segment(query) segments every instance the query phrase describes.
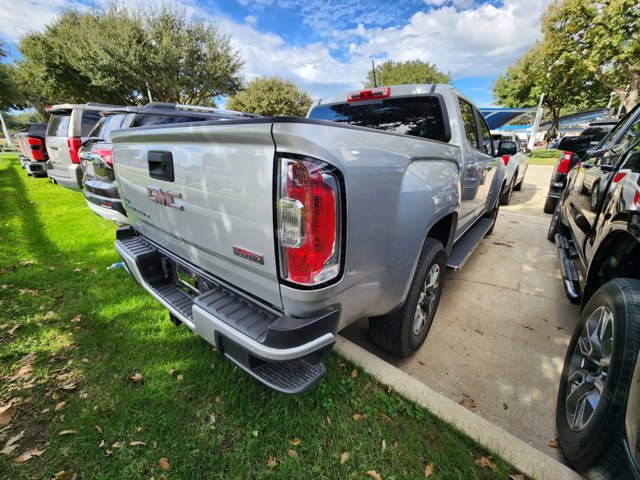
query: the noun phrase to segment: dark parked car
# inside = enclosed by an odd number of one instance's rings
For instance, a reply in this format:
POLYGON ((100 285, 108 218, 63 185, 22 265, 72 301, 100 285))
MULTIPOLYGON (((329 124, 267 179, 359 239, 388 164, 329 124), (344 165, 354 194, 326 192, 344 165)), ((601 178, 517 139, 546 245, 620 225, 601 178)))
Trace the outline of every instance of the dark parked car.
POLYGON ((49 160, 45 146, 45 137, 47 126, 47 122, 41 122, 39 123, 31 123, 26 130, 17 134, 16 136, 19 146, 19 159, 22 167, 27 171, 28 175, 36 177, 47 177, 45 161, 49 160))
POLYGON ((589 194, 585 192, 584 183, 591 169, 582 164, 570 171, 567 184, 550 224, 548 236, 558 247, 562 275, 566 293, 572 302, 580 304, 581 312, 566 355, 557 400, 556 423, 561 449, 570 464, 581 473, 592 479, 625 479, 640 478, 640 258, 640 135, 640 115, 635 111, 627 119, 623 131, 635 138, 629 142, 619 142, 626 147, 615 155, 609 154, 611 170, 601 184, 602 196, 594 211, 589 194))
POLYGON ((116 106, 91 103, 85 104, 63 104, 47 107, 47 111, 51 114, 48 124, 46 135, 46 147, 49 158, 47 162, 47 174, 52 182, 70 189, 78 190, 82 189, 82 170, 80 166, 79 151, 82 141, 88 137, 89 133, 101 117, 99 111, 116 106))
POLYGON ((111 132, 116 130, 139 127, 218 120, 231 120, 239 116, 250 117, 255 115, 227 112, 220 110, 155 102, 142 107, 120 107, 101 111, 101 118, 82 144, 79 155, 83 172, 83 182, 85 199, 90 209, 103 218, 122 224, 128 223, 127 216, 118 192, 113 167, 111 132))
POLYGON ((585 156, 590 147, 590 137, 582 136, 564 136, 559 142, 556 148, 563 151, 555 165, 551 178, 550 185, 546 201, 544 205, 544 213, 553 213, 559 198, 565 186, 565 183, 568 172, 585 156))

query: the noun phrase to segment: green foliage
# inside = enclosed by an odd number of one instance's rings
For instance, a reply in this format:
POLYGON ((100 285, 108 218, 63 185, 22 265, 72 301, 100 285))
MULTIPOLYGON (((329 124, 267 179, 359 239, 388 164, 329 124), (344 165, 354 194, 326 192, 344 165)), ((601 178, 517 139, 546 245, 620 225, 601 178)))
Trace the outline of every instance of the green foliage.
POLYGON ((7 127, 10 132, 15 132, 22 129, 26 127, 31 123, 40 122, 44 120, 43 116, 39 112, 32 110, 28 110, 22 112, 10 114, 11 113, 5 113, 3 114, 7 127))
MULTIPOLYGON (((418 60, 411 60, 403 62, 397 62, 390 60, 384 62, 375 66, 377 85, 379 86, 409 84, 422 84, 443 83, 447 84, 451 82, 451 74, 440 71, 436 65, 418 60)), ((364 85, 369 88, 374 86, 373 76, 373 72, 369 71, 364 85)))
POLYGON ((165 6, 154 9, 125 9, 114 3, 102 11, 81 12, 76 10, 67 10, 41 32, 31 33, 23 38, 19 46, 24 59, 19 62, 20 77, 28 89, 30 102, 37 107, 52 103, 92 101, 115 104, 135 104, 145 101, 149 90, 155 101, 195 104, 211 102, 212 97, 234 93, 240 86, 239 70, 243 64, 238 54, 231 46, 229 37, 219 34, 215 26, 199 22, 189 22, 184 12, 165 6))
POLYGON ((275 77, 261 77, 250 81, 245 89, 228 99, 227 105, 229 109, 260 114, 260 115, 271 116, 279 115, 305 117, 312 102, 308 94, 291 81, 275 77))
POLYGON ((530 152, 529 157, 532 158, 552 158, 556 159, 562 154, 562 150, 548 149, 541 148, 539 149, 534 149, 530 152))
POLYGON ((0 111, 9 108, 20 108, 24 106, 25 102, 24 97, 24 93, 16 80, 16 70, 14 66, 6 63, 2 63, 3 58, 6 57, 6 52, 4 48, 4 44, 0 41, 0 111))

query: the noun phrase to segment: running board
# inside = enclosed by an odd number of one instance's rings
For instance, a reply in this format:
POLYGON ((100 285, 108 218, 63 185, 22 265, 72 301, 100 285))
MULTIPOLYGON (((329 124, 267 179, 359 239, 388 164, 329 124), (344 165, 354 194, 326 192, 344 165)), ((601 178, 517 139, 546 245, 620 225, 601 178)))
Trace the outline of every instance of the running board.
POLYGON ((579 305, 581 302, 581 290, 579 280, 579 274, 573 261, 576 255, 572 242, 565 236, 558 232, 555 236, 555 241, 560 259, 561 272, 563 280, 563 285, 566 295, 573 304, 579 305))
POLYGON ((459 239, 454 245, 447 259, 447 267, 451 268, 454 270, 459 270, 465 263, 489 230, 491 228, 493 220, 488 218, 484 218, 480 220, 459 239))

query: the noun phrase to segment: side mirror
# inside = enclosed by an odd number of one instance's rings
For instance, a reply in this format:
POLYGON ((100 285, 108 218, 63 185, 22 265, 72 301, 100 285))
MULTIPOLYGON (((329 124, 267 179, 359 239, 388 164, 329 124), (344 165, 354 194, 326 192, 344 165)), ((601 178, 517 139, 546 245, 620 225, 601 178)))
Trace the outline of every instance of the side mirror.
POLYGON ((522 151, 523 151, 523 153, 527 155, 531 153, 531 149, 527 148, 529 147, 524 147, 522 151))

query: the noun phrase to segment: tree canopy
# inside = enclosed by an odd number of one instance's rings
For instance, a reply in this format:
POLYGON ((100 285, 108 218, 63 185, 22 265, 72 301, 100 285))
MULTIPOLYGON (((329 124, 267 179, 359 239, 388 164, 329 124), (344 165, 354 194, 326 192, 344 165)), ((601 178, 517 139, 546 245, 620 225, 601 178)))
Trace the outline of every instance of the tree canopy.
POLYGON ((24 58, 18 62, 19 76, 29 92, 29 99, 35 106, 63 101, 80 102, 92 101, 116 104, 140 103, 146 99, 149 91, 155 101, 195 104, 211 103, 213 97, 235 93, 241 85, 239 71, 243 64, 238 54, 231 46, 229 37, 219 34, 215 25, 189 21, 184 12, 165 6, 154 9, 125 9, 114 3, 101 10, 82 12, 71 9, 64 12, 42 31, 29 34, 20 41, 19 49, 24 58))
MULTIPOLYGON (((376 78, 376 82, 378 86, 409 84, 440 83, 451 83, 451 74, 440 71, 434 64, 417 60, 411 60, 403 62, 397 62, 390 60, 384 62, 375 66, 376 78)), ((373 71, 369 71, 363 86, 369 88, 375 86, 374 83, 373 71)))
POLYGON ((252 80, 242 91, 229 98, 227 105, 229 109, 260 114, 260 115, 271 116, 279 115, 284 116, 296 116, 305 117, 312 101, 308 94, 291 81, 276 77, 261 77, 252 80))
POLYGON ((2 59, 6 57, 6 52, 3 43, 0 42, 0 111, 9 108, 21 107, 25 105, 24 93, 16 80, 16 70, 13 65, 2 62, 2 59))

